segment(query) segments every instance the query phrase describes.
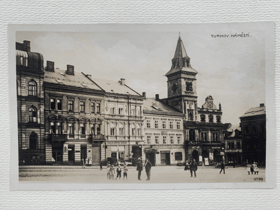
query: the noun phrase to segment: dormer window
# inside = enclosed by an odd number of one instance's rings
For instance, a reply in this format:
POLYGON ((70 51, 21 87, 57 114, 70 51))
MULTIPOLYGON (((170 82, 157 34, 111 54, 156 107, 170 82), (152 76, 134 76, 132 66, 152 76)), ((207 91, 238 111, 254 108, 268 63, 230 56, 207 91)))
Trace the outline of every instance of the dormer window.
POLYGON ((220 123, 221 121, 221 117, 219 116, 216 117, 217 123, 220 123))
POLYGON ((201 122, 205 122, 205 115, 203 114, 199 117, 201 118, 201 122))
POLYGON ((212 122, 213 124, 213 115, 209 115, 209 122, 212 122))

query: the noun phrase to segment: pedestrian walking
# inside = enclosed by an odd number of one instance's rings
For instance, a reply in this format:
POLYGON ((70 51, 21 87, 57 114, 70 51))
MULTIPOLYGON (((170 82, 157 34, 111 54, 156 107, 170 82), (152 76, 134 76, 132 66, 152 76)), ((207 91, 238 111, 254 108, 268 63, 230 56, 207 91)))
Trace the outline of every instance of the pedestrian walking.
POLYGON ((101 160, 99 164, 100 166, 100 170, 102 170, 102 162, 101 160))
POLYGON ((248 175, 250 175, 251 169, 251 165, 249 164, 247 164, 247 169, 248 175))
POLYGON ((219 173, 220 175, 223 170, 223 174, 225 174, 225 166, 223 160, 221 163, 221 169, 219 173))
POLYGON ((147 176, 147 181, 150 181, 151 171, 152 164, 151 163, 148 159, 146 159, 145 164, 145 168, 147 176))
POLYGON ((82 157, 82 168, 85 168, 86 161, 85 157, 82 157))
POLYGON ((250 167, 251 174, 254 174, 254 168, 253 163, 250 167))
POLYGON ((141 180, 141 173, 143 169, 142 159, 140 157, 137 162, 137 165, 136 169, 138 172, 138 180, 141 180))
POLYGON ((194 173, 194 177, 196 177, 197 165, 196 161, 194 158, 190 166, 191 177, 192 177, 194 173))
POLYGON ((128 170, 126 164, 124 164, 123 177, 123 181, 125 177, 127 181, 127 174, 128 170))
POLYGON ((110 179, 111 177, 110 172, 110 168, 111 168, 110 164, 107 164, 107 179, 110 179))
POLYGON ((119 164, 116 171, 117 171, 116 181, 119 176, 119 180, 121 177, 121 171, 122 171, 120 166, 119 164))
POLYGON ((254 162, 253 167, 254 174, 257 174, 258 176, 259 170, 257 166, 257 162, 254 162))
POLYGON ((110 179, 114 180, 115 169, 114 168, 113 164, 111 164, 110 169, 110 179))

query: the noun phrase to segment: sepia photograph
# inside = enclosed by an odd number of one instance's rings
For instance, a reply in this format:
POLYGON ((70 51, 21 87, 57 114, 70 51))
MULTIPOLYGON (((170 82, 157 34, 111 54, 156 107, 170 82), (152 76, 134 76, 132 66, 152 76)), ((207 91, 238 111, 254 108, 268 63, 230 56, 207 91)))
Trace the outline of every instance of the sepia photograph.
POLYGON ((211 183, 234 187, 266 187, 270 176, 274 177, 275 134, 274 87, 274 50, 273 23, 253 23, 201 24, 169 25, 106 25, 37 27, 25 25, 13 27, 10 43, 11 83, 10 89, 15 103, 11 105, 16 116, 16 122, 11 123, 14 131, 12 142, 11 167, 16 171, 16 178, 10 181, 28 186, 36 184, 97 184, 109 189, 118 186, 130 186, 135 189, 142 184, 147 189, 154 184, 182 184, 186 189, 189 183, 198 188, 204 184, 211 183))

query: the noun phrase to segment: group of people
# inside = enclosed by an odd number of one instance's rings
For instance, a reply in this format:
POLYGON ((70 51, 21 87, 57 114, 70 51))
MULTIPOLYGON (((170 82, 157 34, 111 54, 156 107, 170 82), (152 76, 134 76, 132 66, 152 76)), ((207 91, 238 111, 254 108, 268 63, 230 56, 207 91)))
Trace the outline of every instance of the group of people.
POLYGON ((139 157, 137 162, 136 169, 138 172, 138 180, 141 180, 141 173, 143 169, 143 167, 145 167, 147 178, 147 179, 145 180, 150 181, 151 171, 152 164, 151 163, 148 159, 146 159, 144 165, 143 164, 141 157, 139 157))
MULTIPOLYGON (((123 180, 126 179, 127 179, 128 173, 128 169, 126 163, 124 163, 123 169, 120 164, 119 162, 116 170, 115 169, 113 164, 109 164, 111 163, 109 161, 107 164, 107 179, 116 180, 119 178, 120 181, 122 172, 123 170, 123 180), (116 176, 115 178, 115 173, 116 171, 116 176)), ((140 158, 137 160, 136 169, 138 172, 138 180, 141 180, 141 173, 143 169, 144 168, 145 168, 147 176, 147 181, 149 181, 151 176, 151 169, 152 165, 151 162, 147 159, 146 158, 144 165, 141 158, 140 158)), ((102 169, 102 166, 100 166, 100 169, 102 169)))
POLYGON ((124 163, 123 169, 122 169, 120 164, 119 163, 116 169, 116 178, 114 178, 115 176, 115 169, 113 164, 110 164, 108 161, 107 166, 107 179, 116 180, 119 178, 120 181, 121 177, 122 170, 123 172, 123 181, 126 177, 127 180, 127 176, 128 170, 126 164, 124 163))
POLYGON ((253 162, 253 164, 247 164, 247 169, 248 175, 253 174, 257 174, 258 176, 259 170, 257 164, 257 162, 253 162))
POLYGON ((183 170, 188 170, 189 168, 191 176, 192 178, 194 173, 194 177, 196 177, 197 165, 197 163, 195 159, 192 160, 194 161, 186 162, 185 165, 185 169, 183 170))

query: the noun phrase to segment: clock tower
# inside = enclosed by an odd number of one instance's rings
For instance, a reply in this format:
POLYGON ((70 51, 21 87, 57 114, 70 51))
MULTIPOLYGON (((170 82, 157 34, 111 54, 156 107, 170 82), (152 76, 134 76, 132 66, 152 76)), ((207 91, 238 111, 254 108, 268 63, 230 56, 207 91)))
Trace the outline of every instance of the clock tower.
POLYGON ((192 68, 190 63, 190 59, 187 54, 183 43, 180 36, 179 36, 173 60, 172 61, 171 69, 170 69, 165 76, 167 77, 168 97, 168 104, 178 109, 184 113, 186 121, 197 121, 197 102, 196 79, 196 75, 198 72, 192 68))

